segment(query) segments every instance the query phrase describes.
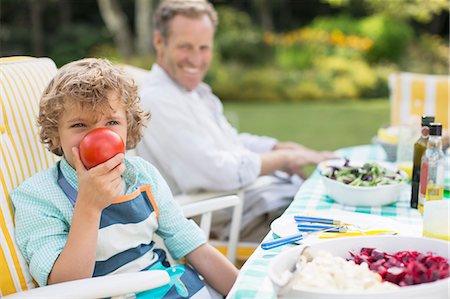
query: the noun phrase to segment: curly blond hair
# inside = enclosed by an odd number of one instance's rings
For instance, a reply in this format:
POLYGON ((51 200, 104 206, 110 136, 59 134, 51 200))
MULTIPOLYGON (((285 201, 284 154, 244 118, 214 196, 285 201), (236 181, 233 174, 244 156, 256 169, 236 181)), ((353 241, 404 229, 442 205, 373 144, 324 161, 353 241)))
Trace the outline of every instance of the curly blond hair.
POLYGON ((119 101, 125 106, 127 121, 127 137, 126 144, 128 149, 133 149, 142 138, 143 130, 150 118, 150 113, 143 110, 137 92, 137 87, 133 79, 129 77, 119 68, 114 66, 107 59, 87 58, 66 64, 59 70, 44 91, 41 99, 38 120, 39 133, 41 142, 45 144, 50 151, 59 156, 63 155, 58 132, 58 123, 61 116, 68 104, 76 104, 95 112, 102 112, 111 108, 108 95, 112 92, 117 93, 119 101))
POLYGON ((169 26, 172 19, 177 15, 181 15, 192 18, 198 18, 207 15, 215 28, 218 23, 218 17, 217 13, 211 3, 205 0, 166 0, 161 2, 154 15, 153 20, 155 30, 161 33, 162 36, 167 39, 169 36, 170 30, 169 26))

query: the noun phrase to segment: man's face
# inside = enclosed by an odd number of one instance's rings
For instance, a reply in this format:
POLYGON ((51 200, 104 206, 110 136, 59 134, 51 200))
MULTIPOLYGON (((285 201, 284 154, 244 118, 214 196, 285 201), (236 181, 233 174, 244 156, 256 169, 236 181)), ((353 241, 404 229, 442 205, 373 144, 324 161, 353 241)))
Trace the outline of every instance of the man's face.
POLYGON ((118 99, 115 93, 111 92, 108 96, 109 103, 112 109, 106 109, 102 112, 98 112, 92 111, 86 108, 84 109, 79 105, 70 102, 65 104, 65 110, 60 117, 58 125, 59 141, 66 159, 71 166, 75 168, 74 160, 72 152, 72 148, 75 147, 79 148, 79 145, 83 137, 90 131, 96 128, 104 127, 112 130, 119 134, 124 142, 125 143, 127 139, 127 121, 125 108, 121 102, 118 99))
POLYGON ((207 71, 212 58, 212 53, 214 33, 214 27, 210 19, 205 15, 199 18, 191 18, 180 15, 176 15, 172 20, 170 24, 168 38, 164 39, 159 32, 155 32, 154 42, 158 55, 157 62, 169 75, 173 79, 180 85, 189 91, 195 89, 202 81, 207 71))

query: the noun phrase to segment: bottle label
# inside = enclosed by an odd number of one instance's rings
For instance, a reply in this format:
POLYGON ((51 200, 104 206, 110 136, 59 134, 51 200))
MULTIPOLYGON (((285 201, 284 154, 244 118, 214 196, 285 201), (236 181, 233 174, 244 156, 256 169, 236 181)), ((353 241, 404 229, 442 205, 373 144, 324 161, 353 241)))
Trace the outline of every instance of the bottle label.
POLYGON ((439 185, 436 185, 430 180, 427 185, 426 192, 426 201, 435 200, 442 200, 443 198, 443 186, 439 185))
POLYGON ((429 127, 427 126, 423 126, 421 130, 421 136, 424 138, 428 138, 429 136, 429 127))
POLYGON ((427 184, 428 182, 428 164, 426 163, 422 163, 421 167, 420 178, 420 192, 419 192, 421 196, 425 197, 427 184))
POLYGON ((420 179, 419 193, 418 202, 418 211, 422 214, 423 214, 423 210, 426 199, 426 190, 428 178, 428 164, 424 161, 421 166, 420 179))

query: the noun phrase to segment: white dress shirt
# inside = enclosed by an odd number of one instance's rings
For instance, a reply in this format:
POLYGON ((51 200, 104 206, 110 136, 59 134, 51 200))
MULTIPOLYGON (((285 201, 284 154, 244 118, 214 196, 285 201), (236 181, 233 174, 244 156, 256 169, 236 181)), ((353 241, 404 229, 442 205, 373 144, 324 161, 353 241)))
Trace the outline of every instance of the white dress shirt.
MULTIPOLYGON (((256 181, 259 176, 261 168, 261 159, 259 154, 270 151, 277 142, 274 138, 263 136, 258 136, 245 133, 239 134, 229 123, 224 116, 222 103, 211 91, 209 86, 202 83, 194 90, 188 91, 179 85, 158 65, 154 64, 150 72, 145 76, 139 89, 142 104, 144 109, 152 113, 151 119, 144 133, 143 139, 137 147, 137 154, 155 165, 166 179, 174 194, 194 192, 199 190, 220 191, 235 190, 246 186, 256 181)), ((284 191, 272 190, 265 196, 252 192, 254 198, 249 200, 245 194, 243 226, 247 225, 251 219, 263 213, 287 206, 289 202, 277 199, 288 197, 292 199, 299 186, 285 180, 280 180, 284 191), (262 197, 271 197, 262 201, 260 209, 255 205, 262 197), (246 218, 246 214, 252 215, 246 218)))

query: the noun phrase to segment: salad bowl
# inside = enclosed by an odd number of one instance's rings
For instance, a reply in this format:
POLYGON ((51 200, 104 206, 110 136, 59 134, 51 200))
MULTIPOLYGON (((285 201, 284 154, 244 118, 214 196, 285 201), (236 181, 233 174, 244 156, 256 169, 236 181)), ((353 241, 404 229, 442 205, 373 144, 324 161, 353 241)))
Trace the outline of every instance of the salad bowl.
POLYGON ((319 171, 328 196, 337 202, 345 205, 358 206, 381 206, 394 203, 399 200, 400 195, 408 180, 408 175, 404 172, 399 170, 392 163, 380 162, 350 161, 343 159, 322 161, 318 166, 319 171))

